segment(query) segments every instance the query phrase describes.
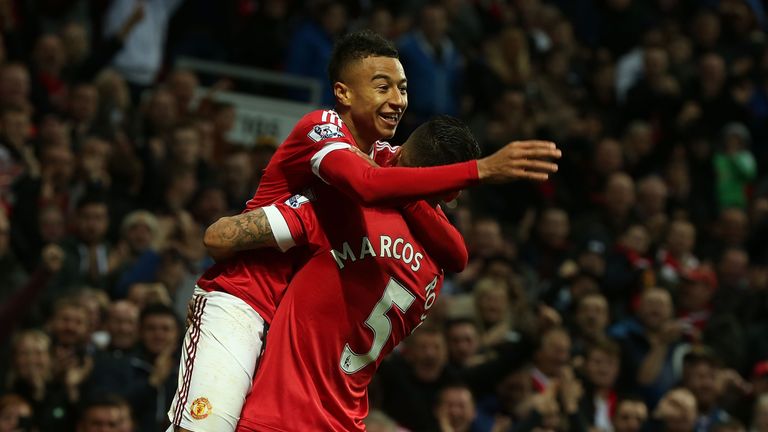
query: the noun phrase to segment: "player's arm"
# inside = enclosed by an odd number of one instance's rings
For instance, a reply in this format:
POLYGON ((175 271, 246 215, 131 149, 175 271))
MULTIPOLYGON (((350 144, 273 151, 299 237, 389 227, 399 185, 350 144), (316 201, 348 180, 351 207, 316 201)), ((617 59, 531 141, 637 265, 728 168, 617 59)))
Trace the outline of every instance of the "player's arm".
POLYGON ((402 210, 403 216, 412 232, 426 249, 427 254, 435 260, 440 267, 447 271, 454 272, 462 272, 468 263, 468 253, 464 239, 457 229, 451 224, 439 206, 434 207, 425 201, 422 200, 414 203, 405 205, 402 210))
POLYGON ((251 211, 233 216, 221 218, 205 230, 204 243, 210 256, 218 262, 229 258, 241 251, 265 248, 275 248, 285 251, 297 245, 311 244, 308 234, 317 227, 316 218, 311 204, 305 202, 297 208, 284 204, 279 204, 257 208, 251 211))
POLYGON ((313 172, 326 182, 337 188, 355 200, 365 205, 395 205, 454 192, 479 183, 499 183, 519 179, 542 181, 548 179, 548 175, 557 171, 557 165, 548 160, 559 158, 561 154, 554 143, 543 141, 522 141, 511 143, 492 155, 482 159, 434 167, 410 168, 398 167, 382 168, 374 167, 351 152, 345 150, 349 145, 341 143, 331 143, 315 154, 311 160, 313 172))

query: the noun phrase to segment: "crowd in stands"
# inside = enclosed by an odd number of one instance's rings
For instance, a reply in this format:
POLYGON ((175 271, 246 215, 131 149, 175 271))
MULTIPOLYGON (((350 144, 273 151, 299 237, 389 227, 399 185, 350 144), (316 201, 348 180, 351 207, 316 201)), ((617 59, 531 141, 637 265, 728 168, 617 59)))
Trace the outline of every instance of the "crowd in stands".
POLYGON ((334 40, 346 32, 369 27, 396 42, 408 78, 409 108, 393 143, 434 114, 447 113, 467 121, 487 154, 512 140, 539 138, 555 141, 564 153, 559 172, 546 183, 475 187, 443 207, 466 238, 471 260, 465 272, 448 275, 432 316, 383 363, 370 390, 369 431, 514 432, 768 432, 768 49, 766 4, 758 0, 443 0, 392 1, 186 0, 0 0, 0 349, 0 431, 157 432, 167 426, 166 412, 174 391, 186 305, 197 277, 212 263, 201 242, 205 228, 220 217, 240 212, 256 189, 262 171, 277 145, 273 136, 246 143, 231 141, 237 107, 216 101, 216 90, 263 91, 273 97, 300 98, 304 95, 250 86, 222 76, 211 79, 173 65, 183 55, 317 78, 323 86, 323 104, 333 104, 325 70, 334 40))

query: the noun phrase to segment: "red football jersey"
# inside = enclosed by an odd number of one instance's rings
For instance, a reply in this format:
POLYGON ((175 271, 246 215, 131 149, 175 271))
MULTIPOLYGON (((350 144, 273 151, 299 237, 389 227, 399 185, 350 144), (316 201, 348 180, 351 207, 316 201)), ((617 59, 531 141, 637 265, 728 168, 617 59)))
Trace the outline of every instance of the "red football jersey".
MULTIPOLYGON (((267 167, 254 197, 246 203, 246 211, 284 201, 294 194, 309 188, 321 181, 313 171, 330 151, 356 145, 349 131, 334 111, 317 110, 306 115, 299 121, 285 141, 277 150, 267 167)), ((197 285, 206 291, 223 291, 238 297, 255 309, 266 322, 270 323, 283 292, 296 268, 303 260, 301 250, 291 250, 284 254, 273 250, 258 250, 240 253, 226 262, 214 264, 198 280, 197 285)), ((378 143, 374 145, 372 157, 380 164, 387 164, 394 153, 389 146, 378 143)))
POLYGON ((368 413, 367 387, 382 359, 388 354, 424 320, 440 291, 443 273, 411 232, 399 210, 363 207, 328 187, 321 187, 316 191, 317 199, 323 205, 277 206, 297 243, 308 242, 314 255, 294 276, 269 329, 265 351, 256 374, 253 390, 244 406, 238 430, 313 431, 340 431, 365 430, 362 421, 368 413))

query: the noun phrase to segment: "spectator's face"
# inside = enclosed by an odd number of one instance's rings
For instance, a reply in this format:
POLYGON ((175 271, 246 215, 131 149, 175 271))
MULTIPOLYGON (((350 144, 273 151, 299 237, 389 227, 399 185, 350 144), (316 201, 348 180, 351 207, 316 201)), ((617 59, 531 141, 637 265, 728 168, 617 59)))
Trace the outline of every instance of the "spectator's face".
POLYGON ((664 398, 669 400, 667 413, 664 417, 664 424, 667 432, 688 432, 692 431, 695 424, 697 410, 695 397, 689 391, 681 389, 676 389, 668 393, 664 398))
POLYGON ((558 209, 549 209, 543 213, 539 230, 539 234, 543 242, 550 247, 557 248, 565 246, 568 239, 570 228, 568 215, 565 211, 558 209))
POLYGON ((614 174, 609 178, 605 192, 605 208, 610 214, 620 216, 625 215, 631 210, 635 203, 635 193, 634 184, 631 178, 624 174, 614 174))
POLYGON ((744 244, 748 231, 748 219, 744 211, 737 209, 728 209, 721 214, 720 221, 721 238, 727 245, 737 247, 744 244))
POLYGON ((34 54, 35 64, 40 70, 58 74, 66 61, 64 48, 61 39, 54 35, 44 35, 39 38, 36 44, 34 54))
POLYGON ((2 122, 2 129, 5 136, 12 142, 21 144, 26 142, 30 135, 30 122, 29 115, 24 112, 10 111, 3 115, 2 122))
POLYGON ((113 348, 125 350, 132 348, 138 339, 138 332, 139 310, 135 305, 127 301, 118 301, 110 307, 109 315, 107 320, 106 327, 110 335, 110 343, 113 348))
POLYGON ((616 409, 613 419, 614 432, 639 432, 646 420, 648 415, 647 408, 644 403, 637 401, 622 401, 616 409))
POLYGON ((368 27, 373 31, 388 38, 392 33, 393 22, 393 18, 390 12, 384 8, 377 8, 372 13, 369 20, 368 27))
POLYGON ((606 138, 600 141, 596 146, 593 160, 594 168, 599 175, 606 176, 621 170, 623 163, 622 151, 619 142, 613 139, 606 138))
POLYGON ((83 307, 73 307, 68 306, 58 309, 53 318, 51 324, 51 332, 57 342, 65 346, 79 346, 84 344, 88 341, 89 335, 90 324, 87 310, 83 307))
POLYGON ((716 54, 707 54, 701 60, 699 66, 699 72, 703 86, 717 88, 724 83, 726 76, 726 67, 723 58, 716 54))
POLYGON ((51 369, 51 357, 48 344, 41 340, 33 337, 24 337, 16 343, 14 354, 14 368, 19 377, 27 381, 32 381, 35 377, 46 376, 51 369))
POLYGON ((193 128, 182 128, 174 131, 171 149, 174 161, 183 165, 191 166, 198 162, 201 154, 201 141, 199 132, 193 128))
POLYGON ((720 22, 718 16, 713 13, 707 12, 699 14, 695 19, 693 26, 693 37, 697 44, 705 48, 711 48, 716 44, 720 36, 721 28, 720 22))
POLYGON ((160 353, 164 350, 171 349, 176 345, 179 335, 179 328, 174 318, 166 315, 150 315, 145 318, 141 326, 141 338, 142 342, 150 354, 156 355, 160 353))
POLYGON ((691 253, 695 244, 696 232, 692 224, 678 221, 672 223, 667 239, 667 246, 670 253, 674 256, 682 256, 691 253))
POLYGON ((646 215, 652 215, 664 212, 666 208, 667 192, 666 186, 660 178, 652 178, 641 182, 638 188, 638 204, 643 210, 646 215))
POLYGON ((234 107, 225 107, 218 111, 215 116, 213 120, 213 124, 214 128, 216 134, 221 135, 225 135, 235 127, 236 121, 236 112, 234 107))
POLYGON ((101 243, 104 239, 109 225, 108 210, 106 204, 100 203, 92 203, 81 208, 78 213, 78 233, 81 241, 86 244, 93 245, 101 243))
POLYGON ((713 287, 709 286, 706 282, 698 281, 689 281, 687 280, 680 283, 680 293, 679 306, 688 311, 699 311, 706 308, 710 305, 712 299, 715 291, 713 287))
POLYGON ((430 5, 424 8, 421 15, 421 30, 426 36, 428 40, 434 41, 438 41, 445 36, 448 26, 447 15, 445 9, 441 6, 430 5))
POLYGON ((62 41, 66 55, 66 59, 68 63, 78 62, 84 59, 87 55, 90 49, 86 30, 82 24, 72 22, 66 25, 62 31, 62 41))
POLYGON ((232 188, 238 188, 251 183, 253 178, 253 168, 251 165, 249 154, 242 152, 238 152, 227 157, 224 164, 223 180, 224 184, 232 188))
POLYGON ((334 3, 324 11, 324 14, 321 19, 322 25, 328 34, 333 35, 337 35, 343 32, 347 25, 347 15, 346 8, 340 3, 334 3))
POLYGON ((44 243, 55 243, 61 241, 66 234, 64 216, 60 209, 56 207, 47 207, 46 209, 42 210, 39 216, 38 226, 40 235, 44 243))
POLYGON ((447 360, 447 351, 445 339, 441 333, 418 333, 411 336, 413 339, 409 345, 406 354, 406 359, 413 369, 415 374, 418 379, 424 382, 433 382, 438 379, 443 370, 447 360))
POLYGON ((54 185, 64 186, 68 185, 72 178, 74 167, 74 156, 68 147, 60 146, 45 148, 42 158, 42 166, 43 178, 49 177, 54 185))
POLYGON ((647 79, 652 80, 662 77, 666 73, 668 62, 667 54, 665 50, 661 48, 647 48, 644 53, 644 74, 647 79))
POLYGON ((481 220, 476 223, 474 227, 472 241, 474 254, 483 257, 488 257, 502 253, 504 248, 504 242, 500 226, 498 222, 494 220, 481 220))
POLYGON ((672 318, 672 302, 669 293, 661 289, 654 289, 646 292, 642 298, 638 313, 640 321, 651 331, 658 329, 672 318))
POLYGON ((194 96, 194 93, 198 85, 198 79, 193 73, 186 71, 177 71, 172 75, 171 82, 171 90, 175 98, 176 98, 179 109, 185 111, 189 106, 194 96))
POLYGON ((477 329, 474 325, 467 323, 456 324, 450 327, 447 333, 448 348, 451 359, 458 364, 463 365, 474 355, 478 352, 479 346, 479 337, 477 329))
POLYGON ((599 389, 608 389, 613 388, 619 371, 619 358, 616 356, 601 350, 595 349, 590 352, 586 359, 585 368, 586 374, 593 385, 599 389))
POLYGON ((576 315, 576 320, 577 324, 583 333, 596 336, 603 335, 608 324, 609 318, 607 300, 601 295, 589 295, 582 300, 579 304, 576 315))
POLYGON ((122 415, 120 407, 105 407, 93 407, 87 410, 83 417, 78 423, 78 432, 119 432, 122 421, 122 415))
POLYGON ((497 395, 505 409, 509 412, 515 411, 519 404, 525 401, 533 392, 530 372, 526 369, 522 369, 509 374, 504 377, 498 385, 496 389, 497 395))
POLYGON ((563 367, 567 366, 570 359, 571 344, 570 337, 566 333, 559 331, 552 331, 545 334, 541 343, 541 346, 535 355, 536 363, 537 368, 550 377, 555 377, 559 375, 563 367))
POLYGON ((358 134, 365 139, 372 142, 378 139, 388 139, 393 137, 400 120, 408 104, 405 72, 399 60, 387 57, 369 57, 348 64, 342 74, 343 83, 336 83, 335 88, 337 99, 344 105, 349 107, 350 113, 358 134))
POLYGON ((147 114, 150 122, 157 128, 163 129, 171 126, 176 122, 177 116, 177 109, 174 98, 168 91, 158 90, 153 95, 149 105, 147 114))
POLYGON ((153 239, 153 231, 146 223, 139 221, 127 228, 124 235, 127 242, 131 250, 135 253, 140 253, 149 249, 152 247, 153 239))
POLYGON ((220 218, 226 215, 227 209, 227 203, 225 193, 220 188, 208 188, 200 194, 195 207, 195 215, 199 222, 207 226, 211 224, 220 218))
POLYGON ((507 292, 506 285, 500 282, 498 285, 491 288, 477 297, 477 310, 481 321, 489 326, 499 323, 508 318, 509 308, 509 296, 507 292))
POLYGON ((93 120, 97 112, 98 106, 98 93, 95 86, 89 84, 87 85, 81 85, 75 88, 73 91, 70 102, 70 112, 73 118, 79 122, 89 122, 93 120))
POLYGON ((443 391, 440 397, 436 412, 443 412, 452 428, 452 430, 457 432, 464 431, 468 432, 474 419, 476 413, 472 396, 469 390, 464 388, 448 388, 443 391))
POLYGON ((26 106, 28 102, 30 79, 27 69, 21 66, 11 66, 3 69, 0 75, 0 103, 16 106, 26 106))
POLYGON ((0 432, 14 432, 18 431, 19 424, 19 418, 31 418, 32 414, 32 407, 26 403, 16 403, 6 406, 0 413, 0 432))
POLYGON ((125 405, 120 408, 120 419, 118 425, 117 432, 133 432, 135 429, 132 418, 130 406, 125 405))
POLYGON ((644 226, 636 225, 629 228, 622 238, 622 242, 623 246, 641 255, 645 255, 647 253, 650 246, 650 238, 647 230, 644 226))
POLYGON ((719 395, 716 381, 717 369, 711 365, 704 362, 699 362, 684 367, 683 374, 683 385, 695 395, 699 407, 702 412, 706 412, 714 406, 719 395))

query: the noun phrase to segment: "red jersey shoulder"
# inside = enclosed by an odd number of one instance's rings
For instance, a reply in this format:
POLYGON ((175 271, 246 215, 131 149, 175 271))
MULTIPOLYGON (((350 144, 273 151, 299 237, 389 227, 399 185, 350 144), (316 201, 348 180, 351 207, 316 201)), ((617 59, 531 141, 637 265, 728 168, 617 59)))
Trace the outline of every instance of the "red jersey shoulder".
POLYGON ((305 115, 296 125, 296 132, 300 134, 305 134, 307 138, 314 142, 317 142, 334 139, 351 139, 349 133, 339 115, 334 110, 315 110, 305 115))
POLYGON ((396 165, 399 146, 393 146, 389 143, 384 141, 376 141, 372 149, 371 157, 375 162, 381 166, 391 166, 396 165))

